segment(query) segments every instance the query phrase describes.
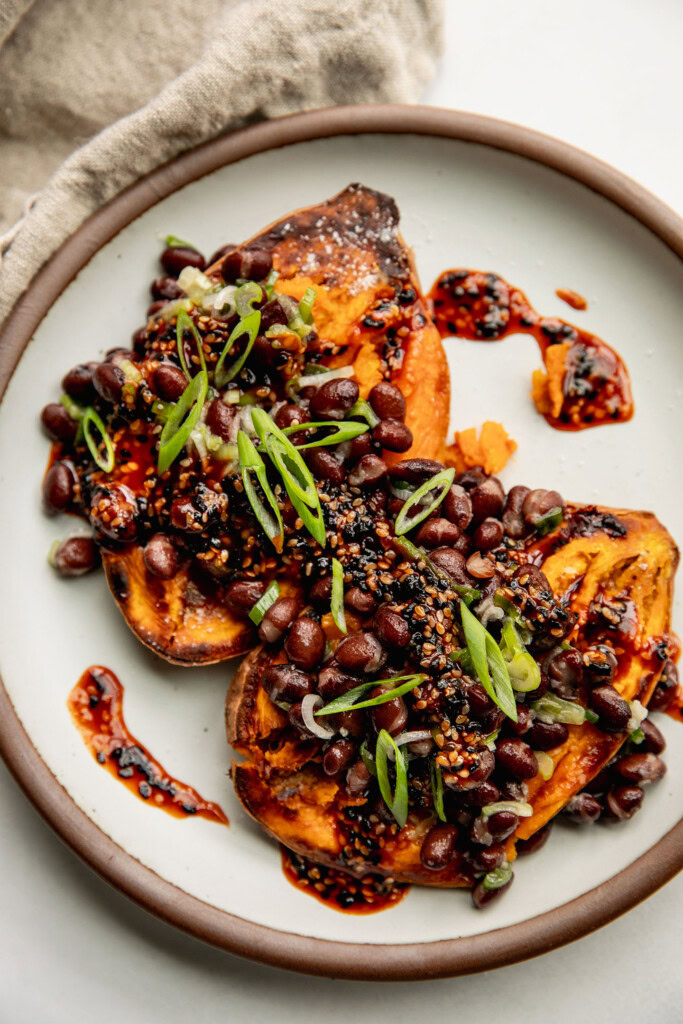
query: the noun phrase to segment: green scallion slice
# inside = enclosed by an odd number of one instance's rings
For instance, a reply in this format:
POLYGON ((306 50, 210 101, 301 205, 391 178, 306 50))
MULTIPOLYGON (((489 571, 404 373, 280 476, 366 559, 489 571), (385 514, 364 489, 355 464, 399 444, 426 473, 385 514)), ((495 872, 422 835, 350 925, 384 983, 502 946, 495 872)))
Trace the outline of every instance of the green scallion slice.
POLYGON ((268 299, 269 299, 273 296, 274 286, 279 276, 279 272, 273 269, 270 272, 266 280, 264 285, 268 299))
POLYGON ((551 756, 544 751, 534 751, 538 765, 538 773, 545 782, 551 779, 555 769, 555 765, 551 756))
POLYGON ((248 281, 238 287, 235 293, 235 306, 237 314, 243 319, 255 312, 254 303, 263 299, 263 290, 262 286, 253 281, 248 281))
POLYGON ((449 587, 468 605, 479 598, 482 594, 477 588, 456 584, 450 575, 435 564, 431 560, 424 550, 417 546, 406 537, 395 537, 395 545, 412 561, 418 562, 422 561, 432 574, 447 583, 449 587))
POLYGON ((511 866, 507 865, 493 869, 485 875, 482 882, 483 888, 487 891, 492 891, 500 888, 507 884, 513 877, 513 872, 511 866))
POLYGON ((287 437, 276 425, 268 414, 258 407, 254 407, 252 414, 252 422, 257 433, 275 467, 281 475, 288 495, 304 524, 314 538, 324 548, 326 541, 326 534, 320 501, 312 474, 300 454, 287 437))
POLYGON ((377 776, 377 772, 374 754, 372 754, 368 748, 367 739, 366 737, 363 741, 359 749, 360 755, 366 767, 372 776, 377 776))
POLYGON ((420 684, 427 677, 423 674, 415 674, 411 675, 395 677, 388 679, 363 683, 341 695, 314 713, 317 716, 327 715, 349 710, 353 710, 376 706, 389 701, 410 691, 420 684), (360 697, 369 690, 379 686, 391 686, 391 688, 377 696, 368 700, 358 702, 360 697))
POLYGON ((200 366, 202 371, 206 372, 206 364, 203 349, 202 340, 196 326, 188 314, 185 310, 181 310, 177 315, 176 328, 176 340, 179 359, 183 370, 188 380, 193 379, 186 361, 184 349, 184 337, 185 331, 189 331, 192 335, 195 342, 200 361, 200 366))
POLYGON ((460 604, 462 623, 468 650, 473 663, 476 674, 490 698, 497 704, 511 720, 517 721, 517 708, 506 662, 498 645, 492 636, 471 612, 463 600, 460 604))
POLYGON ((85 408, 79 405, 68 395, 65 394, 60 397, 60 402, 66 409, 72 419, 77 420, 81 420, 85 413, 85 408))
POLYGON ((330 427, 334 429, 332 433, 316 440, 295 446, 298 450, 341 444, 367 432, 368 428, 366 425, 356 422, 323 421, 303 422, 299 424, 294 424, 283 429, 283 434, 287 436, 305 431, 330 427))
POLYGON ((361 418, 365 420, 370 428, 373 429, 381 422, 368 401, 360 398, 352 407, 347 414, 347 419, 353 420, 361 418))
POLYGON ((184 448, 201 415, 208 391, 208 376, 206 371, 200 371, 190 382, 171 412, 164 425, 159 441, 158 470, 160 474, 166 471, 184 448))
POLYGON ((430 778, 432 798, 433 804, 438 818, 443 822, 447 821, 444 809, 443 796, 443 778, 441 768, 432 757, 430 760, 430 778))
POLYGON ((172 234, 167 234, 164 239, 165 246, 172 248, 179 247, 191 249, 195 251, 198 251, 194 245, 172 234))
POLYGON ((278 553, 282 553, 284 541, 284 528, 279 506, 268 482, 265 465, 248 435, 243 430, 239 430, 237 438, 238 453, 244 489, 256 518, 278 553), (251 477, 253 472, 270 507, 270 512, 266 507, 257 492, 251 477))
POLYGON ((596 724, 599 720, 599 716, 589 708, 584 709, 585 716, 585 720, 591 724, 596 724))
POLYGON ((520 801, 499 801, 491 804, 484 805, 481 810, 482 817, 486 818, 500 811, 511 812, 520 817, 531 817, 533 814, 533 808, 528 802, 520 801))
POLYGON ((94 461, 103 472, 110 473, 114 470, 115 458, 113 445, 102 420, 98 413, 91 407, 87 407, 84 412, 81 421, 84 438, 94 461), (99 443, 92 435, 93 425, 100 436, 99 443), (105 451, 105 455, 99 450, 103 444, 105 451))
POLYGON ((408 792, 406 763, 403 754, 389 733, 385 730, 381 730, 378 736, 375 755, 377 777, 382 798, 394 817, 400 828, 405 826, 408 813, 408 792), (388 751, 393 751, 395 762, 395 785, 393 792, 389 777, 388 762, 388 751))
POLYGON ((332 582, 331 605, 331 613, 334 621, 338 628, 343 634, 347 634, 347 629, 344 608, 344 590, 343 577, 344 573, 343 568, 338 559, 332 558, 332 582))
POLYGON ((513 689, 518 692, 531 692, 539 687, 541 679, 540 669, 538 664, 528 651, 520 651, 507 661, 508 672, 513 689))
POLYGON ((645 740, 645 735, 641 727, 639 727, 635 730, 629 734, 629 740, 633 743, 637 745, 641 743, 645 740))
POLYGON ((550 532, 561 524, 563 520, 563 511, 561 507, 556 506, 541 517, 537 522, 535 526, 536 531, 539 536, 545 535, 550 532))
POLYGON ((269 608, 273 605, 280 595, 280 589, 279 584, 275 581, 271 581, 263 595, 254 605, 249 613, 249 617, 254 624, 259 626, 269 608))
POLYGON ((299 314, 305 324, 312 324, 313 320, 312 312, 317 293, 315 289, 308 287, 299 303, 299 314))
POLYGON ((450 468, 439 472, 421 485, 404 504, 396 517, 394 529, 395 535, 399 537, 407 533, 426 518, 442 503, 452 484, 455 474, 455 468, 450 468), (439 492, 433 500, 426 506, 420 506, 418 510, 413 516, 408 515, 415 504, 419 505, 421 499, 437 488, 440 488, 439 492))
POLYGON ((532 707, 538 716, 552 721, 570 725, 582 725, 587 719, 587 713, 582 705, 562 699, 551 694, 546 693, 533 703, 532 707))
POLYGON ((250 353, 259 331, 261 320, 261 312, 257 310, 242 318, 236 325, 229 337, 222 351, 214 371, 214 383, 217 388, 222 388, 236 376, 242 368, 250 353), (225 360, 237 340, 245 334, 247 335, 247 342, 241 356, 228 367, 224 366, 225 360))

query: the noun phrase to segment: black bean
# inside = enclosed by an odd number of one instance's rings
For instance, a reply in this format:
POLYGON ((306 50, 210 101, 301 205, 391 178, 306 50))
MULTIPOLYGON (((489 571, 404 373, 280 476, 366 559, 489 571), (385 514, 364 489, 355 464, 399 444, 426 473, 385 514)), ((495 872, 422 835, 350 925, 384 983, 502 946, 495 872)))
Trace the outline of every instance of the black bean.
POLYGON ((497 477, 491 476, 476 486, 470 493, 470 498, 472 505, 473 521, 476 526, 488 518, 499 518, 502 512, 505 495, 504 489, 497 477))
POLYGON ((530 855, 538 851, 545 845, 549 838, 553 825, 553 821, 549 821, 546 825, 539 829, 531 836, 527 839, 518 839, 515 846, 518 856, 525 856, 530 855))
POLYGON ((317 688, 318 692, 325 701, 329 701, 338 697, 352 689, 358 685, 358 679, 342 671, 337 664, 332 663, 327 665, 319 672, 317 682, 317 688))
POLYGON ((537 719, 525 735, 526 740, 533 749, 543 751, 551 750, 567 741, 569 734, 568 728, 565 724, 558 722, 547 723, 537 719))
POLYGON ((365 591, 358 587, 353 587, 346 592, 344 596, 344 604, 353 611, 362 616, 367 616, 373 613, 377 606, 375 599, 369 591, 365 591))
POLYGON ((326 774, 332 776, 348 768, 356 753, 356 744, 350 740, 342 738, 334 742, 325 752, 322 763, 323 769, 326 774))
POLYGON ((206 420, 206 424, 210 432, 225 442, 230 441, 235 420, 236 412, 233 407, 225 403, 222 399, 217 397, 210 404, 207 411, 206 420))
POLYGON ((607 806, 612 815, 618 820, 626 820, 630 818, 639 810, 643 800, 644 794, 642 788, 631 786, 623 786, 621 787, 616 787, 607 794, 607 806))
POLYGON ((370 454, 362 457, 348 475, 348 483, 352 486, 366 488, 372 487, 376 484, 386 475, 387 471, 386 463, 378 456, 370 454))
POLYGON ((460 691, 462 697, 466 700, 473 715, 478 718, 482 714, 489 711, 495 706, 494 703, 488 695, 481 683, 470 681, 461 682, 460 691))
POLYGON ((511 488, 507 495, 502 516, 502 521, 506 534, 514 539, 519 539, 529 532, 529 528, 522 515, 522 508, 525 498, 531 492, 528 487, 518 485, 511 488))
POLYGON ((263 249, 234 249, 225 257, 221 266, 221 273, 225 283, 233 283, 239 278, 258 281, 265 280, 272 269, 272 254, 263 249))
POLYGON ((467 558, 466 565, 466 569, 469 574, 477 580, 482 580, 491 579, 495 573, 495 566, 490 560, 483 557, 477 550, 467 558))
POLYGON ((612 683, 618 667, 618 662, 614 651, 609 645, 601 644, 587 648, 583 656, 583 664, 588 685, 593 686, 612 683))
POLYGON ((666 765, 662 759, 655 754, 645 752, 627 755, 618 759, 615 766, 616 772, 628 782, 635 784, 642 784, 655 782, 660 780, 666 772, 666 765))
POLYGON ((215 250, 212 254, 208 261, 207 265, 210 267, 224 257, 228 253, 237 248, 237 246, 233 243, 227 243, 215 250))
MULTIPOLYGON (((309 412, 300 405, 288 404, 280 407, 274 418, 276 425, 282 429, 298 424, 308 422, 310 418, 309 412)), ((292 435, 297 437, 300 435, 292 435)))
POLYGON ((461 530, 465 530, 471 523, 473 516, 473 512, 472 503, 470 497, 466 491, 462 486, 453 484, 447 493, 442 506, 444 514, 449 520, 458 526, 461 530))
POLYGON ((265 582, 255 579, 243 579, 231 582, 226 588, 224 596, 225 602, 230 609, 238 614, 246 616, 265 592, 266 586, 265 582))
POLYGON ((357 400, 359 393, 358 383, 350 378, 336 378, 327 382, 317 389, 310 402, 311 413, 323 420, 342 420, 357 400))
POLYGON ((508 890, 514 878, 513 874, 508 881, 503 885, 497 888, 488 890, 483 886, 483 881, 478 883, 472 890, 472 899, 474 906, 478 909, 482 909, 501 896, 508 890))
POLYGON ((351 462, 355 462, 359 460, 364 456, 372 452, 373 447, 371 433, 367 432, 352 439, 349 444, 349 455, 348 457, 351 462))
POLYGON ((522 586, 527 587, 534 587, 538 592, 545 591, 552 593, 551 588, 546 576, 538 566, 529 563, 520 566, 513 572, 513 578, 519 581, 522 586))
POLYGON ((200 252, 193 248, 188 246, 169 246, 162 253, 160 257, 160 261, 167 274, 173 277, 177 277, 185 267, 190 266, 202 271, 205 269, 206 265, 204 258, 200 252))
POLYGON ((82 575, 96 568, 100 563, 100 557, 99 552, 92 538, 87 536, 76 536, 66 540, 60 544, 53 556, 54 567, 63 577, 74 577, 82 575))
POLYGON ((451 824, 438 824, 433 826, 424 838, 420 851, 421 864, 429 870, 436 871, 444 869, 452 859, 454 855, 458 834, 457 828, 451 824))
POLYGON ((489 833, 495 842, 503 842, 517 829, 519 822, 519 818, 514 812, 507 810, 501 810, 493 813, 487 818, 486 823, 489 833))
POLYGON ((287 703, 296 703, 301 701, 303 697, 313 692, 314 684, 312 677, 289 664, 269 665, 261 675, 261 684, 263 688, 273 701, 281 701, 287 703))
POLYGON ((509 779, 499 784, 500 788, 500 799, 521 802, 527 801, 528 796, 528 786, 526 782, 517 780, 517 781, 509 779))
POLYGON ((648 718, 641 722, 640 727, 645 737, 639 748, 647 752, 655 754, 659 754, 663 752, 666 746, 666 742, 662 733, 656 725, 648 718))
POLYGON ((166 275, 157 278, 150 284, 150 292, 154 300, 167 302, 179 298, 185 294, 174 277, 166 275))
POLYGON ((384 605, 376 613, 373 623, 374 630, 382 643, 390 649, 403 648, 409 643, 411 635, 410 627, 404 618, 397 612, 384 605))
POLYGON ((353 796, 359 796, 366 792, 369 787, 372 776, 362 759, 358 759, 347 771, 346 780, 346 788, 348 793, 353 796))
POLYGON ((522 780, 533 778, 538 773, 538 763, 530 745, 519 738, 503 738, 497 742, 495 755, 497 765, 514 778, 522 780))
POLYGON ((337 648, 335 654, 337 661, 342 668, 351 672, 371 674, 376 671, 386 662, 387 654, 376 636, 370 632, 359 632, 343 639, 337 648))
POLYGON ((263 333, 271 327, 277 324, 287 325, 289 319, 288 312, 283 303, 277 298, 273 298, 261 308, 261 320, 259 330, 263 333))
POLYGON ((567 699, 574 699, 583 681, 583 660, 581 654, 575 649, 564 649, 557 647, 546 656, 543 663, 543 668, 548 677, 550 688, 562 698, 567 699))
POLYGON ((287 629, 296 617, 299 609, 298 601, 292 597, 279 597, 267 611, 259 627, 259 638, 265 643, 274 644, 281 639, 287 629))
POLYGON ((599 727, 605 731, 616 732, 623 731, 627 726, 630 716, 629 704, 623 699, 612 686, 600 686, 593 690, 590 696, 590 705, 592 709, 599 717, 599 727))
POLYGON ((87 405, 91 403, 95 396, 93 380, 93 373, 98 364, 94 362, 76 365, 65 375, 62 381, 62 386, 64 390, 73 400, 83 405, 87 405))
POLYGON ((50 439, 56 442, 65 442, 75 439, 78 427, 77 421, 73 419, 61 403, 48 403, 41 412, 41 421, 44 431, 50 439))
POLYGON ((495 758, 493 752, 487 748, 483 748, 477 752, 478 760, 475 767, 471 767, 467 776, 445 772, 443 778, 445 784, 451 789, 464 792, 475 789, 488 780, 495 767, 495 758))
POLYGON ((535 526, 542 517, 555 508, 565 509, 565 502, 559 492, 553 490, 535 489, 526 494, 522 507, 522 512, 525 522, 531 526, 535 526))
POLYGON ((506 858, 506 850, 504 844, 493 844, 487 847, 479 846, 474 846, 469 852, 469 859, 476 871, 488 872, 496 868, 501 866, 506 858))
POLYGON ((413 459, 403 460, 393 465, 389 470, 389 474, 392 480, 403 481, 413 484, 421 484, 436 474, 444 470, 443 463, 424 458, 415 458, 413 459))
POLYGON ((177 574, 178 566, 178 556, 174 545, 169 536, 162 533, 157 533, 151 537, 143 550, 143 560, 147 570, 155 576, 164 579, 170 579, 177 574))
POLYGON ((119 542, 128 542, 135 539, 137 532, 138 508, 134 493, 126 485, 111 485, 96 489, 91 498, 90 515, 91 523, 101 535, 119 542))
MULTIPOLYGON (((510 719, 506 719, 505 725, 508 730, 519 736, 525 734, 530 728, 532 724, 532 715, 529 709, 523 704, 519 703, 517 706, 517 721, 515 722, 510 719)), ((527 740, 533 748, 535 745, 531 739, 527 736, 527 740)))
POLYGON ((398 419, 387 419, 382 421, 373 429, 372 438, 385 449, 392 452, 401 453, 408 451, 413 442, 413 434, 407 426, 398 419))
POLYGON ((43 499, 45 511, 49 514, 55 514, 67 510, 71 505, 74 499, 76 480, 75 471, 71 463, 66 461, 57 461, 52 464, 45 477, 43 484, 43 499))
POLYGON ((334 486, 341 486, 345 478, 345 470, 343 464, 338 456, 322 448, 310 450, 308 454, 308 463, 315 477, 322 480, 327 480, 334 486))
MULTIPOLYGON (((406 705, 402 697, 398 696, 388 701, 370 708, 371 720, 376 731, 386 730, 390 735, 395 736, 403 731, 407 723, 408 713, 406 705)), ((370 690, 370 698, 375 698, 386 691, 381 687, 370 690)))
POLYGON ((398 387, 386 381, 382 381, 371 389, 368 397, 371 406, 376 414, 381 419, 390 419, 404 421, 406 412, 406 404, 404 396, 398 387))
POLYGON ((431 552, 430 558, 433 563, 443 570, 459 585, 468 585, 472 586, 474 582, 465 569, 466 561, 462 553, 450 547, 441 547, 431 552))
POLYGON ((602 812, 602 806, 599 800, 591 794, 584 792, 580 792, 571 797, 563 810, 563 814, 568 817, 577 824, 589 824, 598 820, 602 812))
POLYGON ((96 368, 93 375, 93 381, 95 389, 102 398, 106 401, 113 404, 117 404, 121 396, 122 389, 126 379, 124 372, 117 366, 112 363, 105 362, 99 364, 96 368))
POLYGON ((459 541, 463 534, 459 526, 445 518, 432 518, 421 524, 415 539, 417 544, 428 548, 443 547, 451 547, 459 541))
POLYGON ((318 606, 325 606, 329 609, 331 599, 332 587, 332 576, 326 576, 316 581, 311 588, 309 592, 309 596, 312 602, 318 606))
POLYGON ((480 808, 488 804, 497 802, 500 798, 500 792, 497 786, 489 779, 482 782, 475 788, 464 792, 464 800, 467 805, 473 807, 480 808))
POLYGON ((289 660, 299 667, 305 670, 311 670, 319 663, 323 656, 326 642, 324 631, 318 623, 309 617, 300 617, 293 622, 288 632, 284 647, 289 660))
POLYGON ((173 500, 170 510, 170 521, 172 526, 179 530, 187 532, 198 532, 202 530, 204 524, 202 518, 203 513, 188 494, 173 500))
POLYGON ((161 363, 155 369, 152 376, 152 381, 155 392, 161 400, 168 402, 176 402, 181 396, 188 385, 188 381, 181 369, 169 363, 161 363))
MULTIPOLYGON (((350 735, 356 738, 362 737, 366 731, 366 718, 364 710, 348 710, 343 712, 339 712, 330 717, 334 719, 333 727, 343 735, 350 735)), ((355 686, 358 680, 353 680, 355 686)))
POLYGON ((483 520, 479 525, 474 533, 473 542, 475 550, 482 551, 487 551, 497 547, 502 542, 504 534, 503 525, 499 520, 490 517, 483 520))

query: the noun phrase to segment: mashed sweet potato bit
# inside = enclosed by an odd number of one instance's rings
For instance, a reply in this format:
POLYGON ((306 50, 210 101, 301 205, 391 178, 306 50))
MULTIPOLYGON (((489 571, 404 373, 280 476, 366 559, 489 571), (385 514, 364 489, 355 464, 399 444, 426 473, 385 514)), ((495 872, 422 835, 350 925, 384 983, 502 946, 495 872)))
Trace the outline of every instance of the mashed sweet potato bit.
POLYGON ((571 346, 569 342, 551 346, 546 351, 544 357, 546 372, 542 370, 534 370, 532 377, 532 397, 539 414, 548 415, 555 419, 559 417, 564 401, 563 385, 566 368, 566 357, 571 346))
POLYGON ((474 466, 482 466, 488 475, 500 472, 518 447, 516 442, 508 435, 502 424, 487 420, 482 426, 478 438, 476 427, 456 432, 454 444, 447 446, 445 453, 446 465, 455 467, 458 473, 474 466))

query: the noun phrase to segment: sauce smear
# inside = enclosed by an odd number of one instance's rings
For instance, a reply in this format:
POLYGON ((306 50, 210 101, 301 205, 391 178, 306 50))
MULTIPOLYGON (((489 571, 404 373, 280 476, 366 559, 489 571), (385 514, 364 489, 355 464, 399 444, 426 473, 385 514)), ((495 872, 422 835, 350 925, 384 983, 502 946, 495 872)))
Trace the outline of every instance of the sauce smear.
POLYGON ((558 288, 555 293, 560 299, 568 304, 573 309, 582 311, 588 309, 588 304, 586 299, 578 293, 570 289, 558 288))
POLYGON ((100 764, 140 799, 178 818, 201 817, 226 825, 230 823, 218 804, 203 799, 194 788, 171 777, 140 742, 129 731, 123 718, 123 686, 110 670, 101 666, 92 666, 87 669, 69 694, 67 705, 78 728, 96 760, 100 764))
POLYGON ((532 335, 538 343, 546 371, 535 371, 533 377, 533 398, 538 410, 554 429, 574 431, 610 423, 627 421, 633 416, 633 403, 628 371, 620 356, 600 338, 561 319, 541 317, 532 307, 523 293, 495 274, 465 269, 453 269, 441 274, 430 291, 435 323, 442 337, 456 336, 478 341, 496 341, 514 333, 532 335))
POLYGON ((343 912, 361 915, 375 913, 387 909, 401 901, 410 888, 410 884, 391 882, 382 877, 369 875, 359 879, 344 872, 318 864, 281 846, 283 872, 288 881, 298 889, 315 898, 332 909, 343 912))

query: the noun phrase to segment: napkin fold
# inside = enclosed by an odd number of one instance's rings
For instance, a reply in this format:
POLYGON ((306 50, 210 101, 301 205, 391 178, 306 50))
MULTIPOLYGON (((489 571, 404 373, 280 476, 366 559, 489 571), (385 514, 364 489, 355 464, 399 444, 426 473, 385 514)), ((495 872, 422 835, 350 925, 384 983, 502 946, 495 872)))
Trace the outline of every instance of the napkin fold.
POLYGON ((331 105, 380 101, 413 102, 433 74, 441 46, 443 0, 156 0, 59 0, 4 0, 0 7, 0 231, 0 323, 44 262, 90 214, 132 182, 186 149, 246 124, 292 112, 331 105))

